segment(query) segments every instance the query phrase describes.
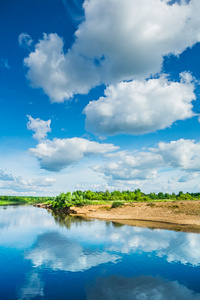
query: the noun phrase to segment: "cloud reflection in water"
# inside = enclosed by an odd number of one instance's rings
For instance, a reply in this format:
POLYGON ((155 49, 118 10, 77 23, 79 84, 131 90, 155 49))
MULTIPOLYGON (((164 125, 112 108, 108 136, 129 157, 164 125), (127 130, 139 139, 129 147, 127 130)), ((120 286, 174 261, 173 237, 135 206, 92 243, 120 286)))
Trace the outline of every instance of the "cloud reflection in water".
POLYGON ((53 270, 59 270, 75 272, 82 271, 89 269, 100 264, 111 262, 114 263, 118 260, 119 256, 117 255, 112 255, 106 252, 93 251, 82 246, 79 243, 59 234, 58 232, 50 232, 39 236, 32 250, 27 254, 26 258, 31 260, 35 267, 40 267, 50 268, 53 270))
POLYGON ((110 234, 110 239, 112 240, 112 244, 109 248, 109 251, 111 251, 129 254, 137 252, 147 252, 145 253, 155 252, 158 257, 166 257, 167 262, 180 262, 183 264, 190 264, 196 266, 200 265, 200 236, 199 234, 179 232, 164 230, 153 230, 146 228, 133 227, 125 226, 115 231, 110 234))
POLYGON ((145 276, 128 278, 115 276, 113 276, 106 278, 101 278, 97 279, 96 284, 87 288, 87 300, 137 300, 179 300, 177 299, 186 300, 200 300, 200 294, 195 293, 191 290, 175 281, 167 281, 163 279, 150 276, 145 276))
POLYGON ((40 276, 36 273, 32 273, 28 276, 26 284, 20 289, 19 293, 18 300, 25 300, 34 298, 40 296, 38 297, 43 297, 44 295, 44 284, 39 277, 40 276))

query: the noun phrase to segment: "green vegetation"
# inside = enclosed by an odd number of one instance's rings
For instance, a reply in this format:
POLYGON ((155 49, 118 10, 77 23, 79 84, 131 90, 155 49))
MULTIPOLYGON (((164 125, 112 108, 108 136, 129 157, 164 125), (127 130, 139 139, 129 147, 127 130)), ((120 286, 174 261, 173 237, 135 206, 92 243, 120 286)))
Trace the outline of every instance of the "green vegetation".
POLYGON ((86 194, 88 193, 86 191, 83 198, 83 196, 82 191, 76 191, 71 194, 71 192, 63 193, 56 197, 54 201, 48 201, 47 204, 51 204, 53 208, 59 208, 75 206, 82 206, 86 205, 93 204, 91 200, 90 199, 90 194, 86 194))
POLYGON ((36 197, 28 196, 30 197, 18 196, 0 196, 0 206, 5 205, 23 204, 32 204, 44 202, 48 201, 52 201, 56 198, 52 197, 36 197))
POLYGON ((144 194, 139 188, 134 191, 115 191, 109 192, 108 190, 104 192, 100 191, 96 192, 90 191, 91 190, 85 191, 78 190, 71 193, 72 192, 63 193, 58 196, 54 199, 44 203, 52 205, 52 207, 57 209, 61 209, 65 207, 77 206, 105 204, 111 204, 113 208, 121 206, 125 203, 138 202, 151 202, 166 201, 189 200, 195 200, 200 199, 200 193, 192 193, 194 194, 179 192, 177 195, 173 193, 174 194, 163 193, 161 192, 157 194, 156 193, 144 194))
POLYGON ((114 201, 112 204, 111 208, 115 208, 120 207, 124 205, 124 203, 120 201, 114 201))
POLYGON ((17 204, 28 204, 43 203, 52 205, 52 207, 60 209, 66 207, 77 206, 81 206, 95 204, 93 205, 104 204, 111 204, 112 208, 117 207, 129 202, 149 202, 166 201, 189 200, 196 200, 200 199, 200 193, 184 193, 181 191, 177 194, 173 193, 171 194, 159 192, 158 194, 154 193, 145 194, 139 189, 132 191, 115 191, 109 192, 107 189, 104 193, 103 191, 94 192, 90 190, 86 191, 77 190, 72 193, 71 192, 63 193, 56 197, 38 197, 6 196, 0 196, 0 205, 17 204))

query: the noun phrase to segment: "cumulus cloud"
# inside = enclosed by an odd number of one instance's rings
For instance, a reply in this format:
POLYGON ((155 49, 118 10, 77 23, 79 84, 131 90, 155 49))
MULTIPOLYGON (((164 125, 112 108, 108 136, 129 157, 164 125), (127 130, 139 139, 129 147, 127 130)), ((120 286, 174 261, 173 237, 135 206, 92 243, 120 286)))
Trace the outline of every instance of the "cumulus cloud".
POLYGON ((163 165, 162 156, 158 154, 145 152, 140 152, 135 155, 124 151, 125 152, 119 152, 115 154, 111 154, 106 156, 109 160, 114 158, 114 161, 109 162, 104 165, 98 165, 93 168, 96 172, 100 172, 105 174, 106 176, 110 177, 114 180, 127 180, 138 179, 142 180, 155 178, 156 176, 158 167, 163 165))
POLYGON ((38 178, 27 180, 24 179, 20 177, 17 177, 16 180, 17 183, 20 184, 21 184, 25 186, 31 186, 46 187, 51 186, 57 181, 53 178, 38 178))
POLYGON ((189 140, 182 139, 175 141, 171 141, 170 143, 160 142, 158 145, 157 153, 158 153, 162 156, 165 163, 174 168, 178 168, 182 170, 187 171, 195 172, 200 171, 200 142, 197 142, 193 140, 189 140))
POLYGON ((42 87, 44 91, 50 98, 52 102, 62 102, 67 99, 78 93, 87 94, 91 86, 95 86, 98 81, 99 83, 99 76, 95 69, 95 66, 85 60, 83 56, 74 56, 69 49, 67 56, 63 53, 63 40, 56 34, 50 34, 48 35, 44 34, 44 38, 35 46, 35 52, 32 52, 24 61, 25 64, 29 69, 27 76, 31 82, 33 87, 42 87))
POLYGON ((27 124, 27 129, 30 130, 34 131, 33 137, 39 141, 45 138, 46 138, 48 132, 51 132, 51 126, 50 128, 51 122, 51 120, 45 121, 38 118, 35 119, 28 115, 26 116, 30 119, 29 120, 27 124))
POLYGON ((191 102, 196 99, 194 92, 195 86, 189 73, 181 73, 181 82, 171 82, 164 76, 157 79, 152 79, 145 81, 140 81, 136 80, 129 82, 122 82, 114 86, 109 86, 105 91, 105 97, 101 97, 98 101, 91 101, 84 110, 86 117, 86 129, 94 132, 98 134, 103 134, 112 135, 120 133, 125 133, 134 135, 148 133, 171 126, 175 121, 190 118, 195 115, 192 111, 193 106, 191 102))
POLYGON ((194 173, 190 174, 186 174, 180 177, 178 181, 181 182, 185 183, 186 182, 190 181, 196 178, 198 178, 199 174, 197 173, 194 173))
POLYGON ((18 42, 20 46, 24 48, 28 48, 32 45, 33 41, 30 35, 26 33, 21 33, 18 37, 18 42))
MULTIPOLYGON (((0 182, 0 189, 4 189, 13 190, 17 192, 24 192, 29 191, 27 192, 34 191, 42 191, 45 187, 49 187, 53 186, 56 181, 54 178, 43 178, 25 179, 21 177, 13 177, 12 175, 8 175, 6 176, 10 176, 10 180, 9 178, 5 181, 5 178, 4 181, 4 182, 0 182)), ((4 179, 0 179, 1 180, 3 180, 4 179)))
POLYGON ((140 0, 142 1, 132 0, 121 1, 105 0, 100 1, 94 0, 85 0, 83 5, 85 16, 84 20, 79 26, 75 34, 75 41, 71 48, 65 53, 63 39, 56 34, 44 34, 44 37, 35 46, 35 50, 25 58, 24 63, 29 69, 27 75, 33 86, 42 88, 52 101, 61 102, 79 93, 83 94, 86 93, 93 87, 103 83, 107 85, 111 84, 115 84, 121 81, 146 78, 161 71, 164 56, 171 54, 177 55, 181 54, 184 50, 200 41, 199 27, 200 23, 198 12, 200 8, 200 4, 198 0, 183 1, 170 4, 170 1, 154 0, 140 0))
POLYGON ((176 281, 168 281, 164 279, 160 278, 156 278, 151 276, 145 276, 128 278, 117 276, 111 276, 106 278, 98 278, 96 284, 92 287, 88 288, 87 293, 87 300, 93 300, 91 299, 102 300, 108 300, 112 299, 125 300, 123 299, 130 300, 145 299, 154 300, 163 299, 161 300, 176 299, 180 299, 185 300, 189 299, 194 300, 200 300, 200 294, 193 291, 189 289, 184 285, 180 284, 176 281))
POLYGON ((34 148, 29 149, 29 151, 33 156, 37 157, 40 162, 41 168, 51 171, 55 171, 55 172, 59 171, 67 166, 77 162, 83 158, 91 155, 102 154, 109 152, 114 151, 118 149, 118 147, 116 147, 112 144, 105 144, 107 143, 102 144, 82 138, 75 137, 70 139, 58 139, 56 138, 51 141, 47 140, 41 142, 34 148))
POLYGON ((0 180, 5 181, 14 181, 14 179, 12 175, 13 174, 7 174, 2 170, 0 170, 0 180))
POLYGON ((187 140, 181 139, 176 141, 172 141, 169 143, 161 142, 154 148, 150 148, 145 151, 138 151, 132 152, 124 151, 113 153, 105 155, 109 161, 104 164, 94 166, 93 169, 97 172, 103 173, 108 179, 115 180, 144 180, 156 178, 159 171, 161 171, 165 168, 176 169, 187 172, 189 172, 192 174, 184 174, 179 180, 179 182, 185 182, 197 178, 200 171, 200 143, 193 140, 187 140))

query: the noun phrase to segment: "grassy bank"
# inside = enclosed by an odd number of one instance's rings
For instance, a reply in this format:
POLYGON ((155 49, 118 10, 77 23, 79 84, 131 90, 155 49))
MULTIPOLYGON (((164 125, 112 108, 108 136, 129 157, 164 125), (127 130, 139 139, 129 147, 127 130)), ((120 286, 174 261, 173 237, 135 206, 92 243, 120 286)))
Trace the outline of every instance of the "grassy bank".
POLYGON ((11 205, 22 204, 18 202, 6 201, 1 201, 0 199, 0 206, 1 206, 11 205))
POLYGON ((10 205, 27 204, 31 204, 42 203, 48 201, 52 201, 56 198, 52 197, 32 197, 14 196, 0 196, 0 206, 10 205))

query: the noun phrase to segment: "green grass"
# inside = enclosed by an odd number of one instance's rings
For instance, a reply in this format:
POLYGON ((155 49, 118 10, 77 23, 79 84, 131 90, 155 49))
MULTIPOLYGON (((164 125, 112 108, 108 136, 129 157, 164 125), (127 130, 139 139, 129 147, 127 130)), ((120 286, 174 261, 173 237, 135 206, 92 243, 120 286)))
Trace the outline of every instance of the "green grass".
POLYGON ((112 204, 114 201, 107 200, 109 201, 103 200, 92 200, 91 203, 91 205, 112 205, 112 204))
POLYGON ((5 201, 1 201, 0 199, 0 206, 10 205, 23 204, 24 202, 21 203, 17 202, 5 201))
MULTIPOLYGON (((5 199, 7 200, 0 199, 0 206, 10 205, 31 204, 29 205, 34 204, 44 202, 44 200, 42 201, 41 197, 40 199, 36 199, 32 197, 26 198, 24 200, 24 197, 18 197, 16 201, 12 199, 9 200, 5 199)), ((45 199, 46 201, 46 198, 45 199)))

